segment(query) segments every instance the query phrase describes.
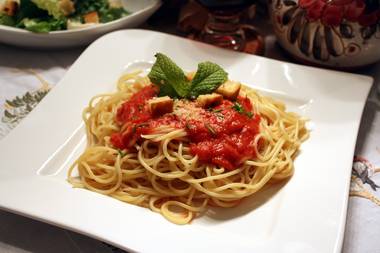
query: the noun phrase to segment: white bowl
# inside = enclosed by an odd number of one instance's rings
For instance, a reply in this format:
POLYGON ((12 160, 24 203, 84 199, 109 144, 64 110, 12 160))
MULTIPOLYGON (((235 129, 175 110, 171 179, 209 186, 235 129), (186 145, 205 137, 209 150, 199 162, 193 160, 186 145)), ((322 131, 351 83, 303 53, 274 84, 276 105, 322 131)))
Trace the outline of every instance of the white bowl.
POLYGON ((0 25, 0 43, 10 44, 16 46, 32 48, 47 49, 62 48, 87 45, 102 35, 112 31, 124 28, 130 28, 135 27, 141 24, 145 21, 161 6, 161 0, 122 0, 123 7, 131 13, 131 14, 122 18, 107 23, 95 25, 73 30, 55 31, 47 33, 35 33, 23 29, 0 25))

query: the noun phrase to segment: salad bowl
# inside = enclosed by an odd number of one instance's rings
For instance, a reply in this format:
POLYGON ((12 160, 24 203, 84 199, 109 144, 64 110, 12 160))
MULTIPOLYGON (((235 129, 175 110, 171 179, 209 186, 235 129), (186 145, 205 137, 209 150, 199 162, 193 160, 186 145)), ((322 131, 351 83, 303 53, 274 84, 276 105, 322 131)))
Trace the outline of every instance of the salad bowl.
POLYGON ((87 45, 99 37, 105 34, 115 30, 135 27, 141 24, 145 21, 161 6, 161 0, 133 0, 135 1, 121 0, 123 8, 131 14, 110 22, 87 26, 81 28, 70 30, 55 31, 44 33, 38 33, 19 28, 2 25, 0 25, 0 43, 4 43, 10 45, 28 48, 49 49, 65 48, 81 46, 87 45))

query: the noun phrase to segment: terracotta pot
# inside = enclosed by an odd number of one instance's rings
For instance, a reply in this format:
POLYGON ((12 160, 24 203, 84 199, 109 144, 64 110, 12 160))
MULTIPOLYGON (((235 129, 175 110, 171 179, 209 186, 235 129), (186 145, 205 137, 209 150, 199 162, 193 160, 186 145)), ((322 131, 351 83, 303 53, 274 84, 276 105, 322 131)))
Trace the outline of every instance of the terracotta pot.
POLYGON ((311 64, 343 69, 352 69, 368 65, 380 60, 380 1, 374 0, 269 0, 269 8, 275 33, 281 46, 291 54, 294 58, 311 64))

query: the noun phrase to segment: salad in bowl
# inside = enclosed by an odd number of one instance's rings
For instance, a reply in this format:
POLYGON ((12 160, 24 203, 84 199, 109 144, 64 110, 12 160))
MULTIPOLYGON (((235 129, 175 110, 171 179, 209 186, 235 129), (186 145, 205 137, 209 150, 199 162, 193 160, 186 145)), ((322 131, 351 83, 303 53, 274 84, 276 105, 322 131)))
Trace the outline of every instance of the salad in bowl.
POLYGON ((121 0, 34 0, 0 0, 0 25, 15 27, 38 33, 45 33, 53 31, 68 30, 82 28, 102 23, 107 23, 121 18, 130 14, 123 6, 121 0))
POLYGON ((105 34, 116 30, 136 27, 144 23, 161 5, 161 0, 0 0, 0 43, 27 48, 50 49, 64 48, 82 46, 88 45, 96 39, 105 34))

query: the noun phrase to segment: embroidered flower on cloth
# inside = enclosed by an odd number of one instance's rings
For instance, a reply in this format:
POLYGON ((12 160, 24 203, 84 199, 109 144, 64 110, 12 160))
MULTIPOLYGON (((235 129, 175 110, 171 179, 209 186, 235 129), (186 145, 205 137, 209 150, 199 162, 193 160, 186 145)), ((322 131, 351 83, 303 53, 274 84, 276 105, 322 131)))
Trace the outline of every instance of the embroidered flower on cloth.
POLYGON ((51 85, 45 80, 36 72, 33 70, 30 69, 26 70, 20 70, 20 71, 28 73, 32 75, 37 78, 40 82, 40 87, 33 91, 26 91, 23 95, 14 97, 6 100, 4 104, 4 111, 1 117, 0 132, 0 138, 4 136, 19 123, 22 119, 26 117, 43 98, 50 91, 51 85))

